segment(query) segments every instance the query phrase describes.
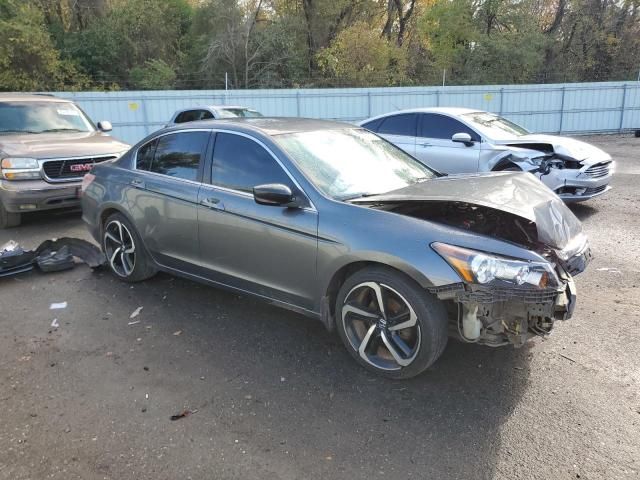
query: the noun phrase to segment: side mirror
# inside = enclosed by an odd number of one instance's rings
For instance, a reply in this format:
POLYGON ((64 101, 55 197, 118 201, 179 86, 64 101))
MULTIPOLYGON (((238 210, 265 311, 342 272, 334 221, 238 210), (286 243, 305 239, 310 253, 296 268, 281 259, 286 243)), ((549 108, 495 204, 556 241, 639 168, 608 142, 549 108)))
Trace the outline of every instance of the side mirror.
POLYGON ((475 143, 470 134, 460 132, 462 133, 456 133, 452 136, 451 140, 454 142, 461 143, 465 144, 467 146, 471 146, 475 143))
POLYGON ((97 127, 100 131, 105 132, 113 131, 112 130, 113 128, 111 123, 108 121, 104 120, 97 123, 97 127))
POLYGON ((253 189, 253 193, 255 202, 262 205, 296 207, 298 206, 296 199, 290 188, 283 184, 265 184, 263 185, 255 186, 253 189))

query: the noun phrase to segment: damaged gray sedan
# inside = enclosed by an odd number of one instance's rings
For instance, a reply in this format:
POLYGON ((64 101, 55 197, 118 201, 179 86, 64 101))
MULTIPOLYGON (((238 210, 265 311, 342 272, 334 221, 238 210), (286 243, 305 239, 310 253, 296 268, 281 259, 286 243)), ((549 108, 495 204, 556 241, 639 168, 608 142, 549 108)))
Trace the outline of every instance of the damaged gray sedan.
POLYGON ((330 330, 336 329, 347 350, 363 367, 388 376, 404 379, 418 374, 436 361, 445 348, 448 337, 493 346, 512 344, 518 347, 532 337, 548 335, 556 321, 570 318, 577 300, 572 276, 584 271, 591 254, 579 221, 559 198, 529 174, 513 172, 443 177, 385 140, 365 130, 345 124, 313 120, 264 118, 197 122, 153 133, 113 164, 96 166, 85 178, 82 199, 84 221, 102 247, 113 273, 124 281, 142 281, 160 270, 256 297, 320 320, 330 330))

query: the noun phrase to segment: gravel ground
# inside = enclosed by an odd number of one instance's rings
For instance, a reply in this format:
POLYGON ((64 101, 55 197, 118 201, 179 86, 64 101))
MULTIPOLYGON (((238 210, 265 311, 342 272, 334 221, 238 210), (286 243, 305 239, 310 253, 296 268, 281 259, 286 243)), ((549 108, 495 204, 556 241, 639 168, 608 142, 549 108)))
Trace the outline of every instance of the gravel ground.
MULTIPOLYGON (((640 194, 639 138, 604 136, 587 139, 610 152, 618 160, 613 190, 605 197, 574 207, 591 239, 595 260, 577 280, 579 302, 573 320, 559 324, 551 338, 535 340, 522 349, 493 349, 451 342, 442 358, 427 373, 408 381, 389 381, 368 374, 352 361, 337 339, 312 320, 249 299, 166 275, 132 286, 119 282, 106 272, 94 273, 84 266, 60 274, 28 274, 0 280, 0 479, 195 479, 405 478, 604 479, 638 478, 640 469, 640 194), (194 414, 173 422, 169 417, 188 408, 194 414), (68 301, 68 308, 51 312, 50 303, 68 301), (129 325, 131 312, 142 306, 137 325, 129 325), (56 318, 60 327, 49 327, 56 318)), ((19 229, 0 231, 0 243, 13 238, 32 248, 47 237, 87 236, 78 214, 34 215, 19 229)))

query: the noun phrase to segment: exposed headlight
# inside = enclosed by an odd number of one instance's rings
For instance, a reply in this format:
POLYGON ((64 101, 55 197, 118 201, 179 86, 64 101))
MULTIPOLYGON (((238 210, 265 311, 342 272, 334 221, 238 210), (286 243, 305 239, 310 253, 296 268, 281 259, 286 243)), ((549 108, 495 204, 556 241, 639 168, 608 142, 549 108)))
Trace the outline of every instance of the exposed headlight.
POLYGON ((14 157, 3 158, 0 164, 0 177, 9 180, 20 180, 40 178, 40 166, 37 160, 33 158, 14 157))
POLYGON ((497 284, 505 282, 509 284, 520 286, 531 286, 539 288, 554 287, 559 285, 559 280, 551 264, 547 262, 536 262, 514 259, 437 242, 430 246, 455 270, 466 283, 485 284, 497 284))

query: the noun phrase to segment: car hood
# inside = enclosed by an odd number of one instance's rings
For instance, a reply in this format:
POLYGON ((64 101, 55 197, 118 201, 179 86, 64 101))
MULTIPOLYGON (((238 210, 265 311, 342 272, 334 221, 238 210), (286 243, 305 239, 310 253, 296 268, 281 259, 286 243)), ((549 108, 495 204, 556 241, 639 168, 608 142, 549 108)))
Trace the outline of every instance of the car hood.
POLYGON ((8 135, 0 136, 0 151, 4 156, 25 157, 40 159, 83 156, 105 155, 119 153, 128 149, 129 145, 119 141, 108 135, 100 132, 83 132, 73 133, 65 132, 63 133, 8 135))
POLYGON ((611 157, 604 151, 592 145, 582 141, 571 138, 552 135, 538 134, 531 134, 510 139, 496 140, 492 141, 497 145, 505 145, 517 147, 520 145, 525 148, 531 150, 536 150, 535 144, 540 144, 541 146, 550 146, 555 153, 567 156, 587 164, 593 164, 604 161, 611 160, 611 157))
POLYGON ((531 174, 519 172, 500 172, 494 173, 455 175, 437 178, 383 194, 352 200, 353 203, 367 204, 414 202, 436 202, 463 203, 480 206, 508 213, 535 223, 538 241, 558 250, 563 250, 577 237, 582 236, 581 223, 562 200, 531 174))

